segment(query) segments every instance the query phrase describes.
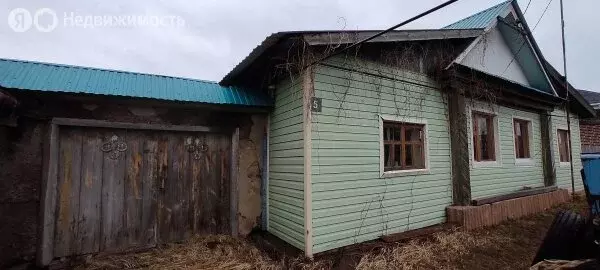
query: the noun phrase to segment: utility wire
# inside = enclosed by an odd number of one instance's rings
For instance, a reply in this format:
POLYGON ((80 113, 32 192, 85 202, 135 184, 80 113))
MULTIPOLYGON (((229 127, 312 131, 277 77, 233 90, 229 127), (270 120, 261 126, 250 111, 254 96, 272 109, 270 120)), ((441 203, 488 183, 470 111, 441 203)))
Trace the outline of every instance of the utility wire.
POLYGON ((524 12, 523 13, 524 16, 527 12, 529 8, 532 1, 533 0, 529 0, 529 1, 526 7, 524 12))
MULTIPOLYGON (((524 46, 527 42, 526 38, 522 43, 518 50, 516 54, 514 54, 511 60, 506 67, 503 72, 502 75, 507 71, 510 66, 514 61, 516 57, 521 51, 524 46)), ((533 32, 537 27, 541 21, 553 0, 549 0, 549 1, 542 14, 532 29, 531 32, 533 35, 533 32)), ((526 6, 529 7, 529 6, 530 5, 526 6)))
POLYGON ((310 63, 307 67, 315 64, 325 60, 333 56, 338 55, 348 50, 356 47, 360 45, 376 38, 394 30, 400 27, 412 22, 438 10, 443 8, 460 0, 449 0, 424 12, 417 15, 411 18, 389 28, 378 33, 374 35, 359 41, 341 49, 336 52, 333 52, 315 61, 310 63))
POLYGON ((532 28, 532 32, 534 31, 544 16, 549 7, 553 0, 550 0, 544 10, 542 14, 536 23, 533 29, 532 28))

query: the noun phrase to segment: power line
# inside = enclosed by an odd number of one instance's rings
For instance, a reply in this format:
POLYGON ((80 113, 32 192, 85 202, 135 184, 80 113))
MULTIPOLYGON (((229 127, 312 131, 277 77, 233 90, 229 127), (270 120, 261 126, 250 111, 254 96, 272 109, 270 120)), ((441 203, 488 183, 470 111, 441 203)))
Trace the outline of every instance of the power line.
POLYGON ((411 18, 391 27, 376 34, 372 36, 352 44, 336 52, 333 52, 309 64, 308 66, 318 63, 327 59, 333 56, 341 54, 341 53, 374 39, 384 34, 392 31, 398 28, 432 13, 458 1, 459 0, 449 0, 424 12, 417 15, 411 18))
POLYGON ((533 29, 532 28, 532 32, 534 31, 544 16, 549 7, 553 0, 550 0, 544 10, 542 14, 536 23, 533 29))
POLYGON ((524 12, 523 13, 524 16, 527 12, 529 8, 532 1, 533 0, 529 0, 529 1, 526 7, 524 12))
MULTIPOLYGON (((507 71, 510 66, 514 61, 517 55, 520 53, 526 42, 526 40, 524 40, 518 50, 516 54, 514 54, 511 60, 508 64, 504 70, 502 74, 503 74, 507 71)), ((533 32, 537 27, 541 21, 553 0, 549 0, 548 3, 540 17, 532 29, 531 32, 533 35, 533 32)), ((527 9, 529 6, 528 4, 527 9)))

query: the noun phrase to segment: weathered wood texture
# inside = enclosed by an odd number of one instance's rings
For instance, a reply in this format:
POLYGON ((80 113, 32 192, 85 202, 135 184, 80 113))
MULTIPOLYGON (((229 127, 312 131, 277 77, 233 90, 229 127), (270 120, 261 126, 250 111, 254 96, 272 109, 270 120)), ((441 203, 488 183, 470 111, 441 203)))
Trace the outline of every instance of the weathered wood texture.
POLYGON ((42 223, 39 230, 40 235, 37 253, 37 264, 41 266, 49 264, 53 257, 54 236, 55 228, 56 201, 58 170, 58 145, 59 127, 51 123, 48 127, 43 153, 44 157, 44 161, 41 206, 41 217, 42 223))
POLYGON ((552 186, 556 185, 556 177, 554 164, 552 156, 552 146, 550 119, 550 115, 542 113, 540 116, 540 127, 541 139, 542 161, 544 177, 544 182, 545 186, 552 186))
POLYGON ((558 189, 556 186, 552 186, 548 187, 544 187, 528 189, 507 194, 482 198, 475 199, 472 201, 472 205, 477 206, 508 200, 523 197, 552 192, 558 189))
POLYGON ((55 223, 55 231, 50 259, 60 257, 100 252, 117 252, 151 247, 160 242, 170 242, 182 240, 199 233, 222 234, 231 234, 230 170, 232 137, 220 134, 192 132, 175 132, 74 127, 61 127, 56 156, 58 166, 55 223), (112 137, 126 146, 104 150, 112 137))
POLYGON ((52 121, 53 124, 69 126, 90 127, 96 128, 101 127, 101 128, 122 129, 149 130, 158 131, 156 130, 167 131, 178 131, 201 132, 215 132, 227 133, 231 131, 228 129, 211 127, 197 126, 178 125, 156 124, 135 123, 119 122, 101 120, 66 118, 54 118, 52 121))
POLYGON ((467 151, 469 143, 468 128, 468 116, 466 112, 466 107, 465 97, 453 89, 449 89, 449 115, 451 140, 452 170, 453 194, 453 199, 454 205, 469 205, 471 200, 470 172, 469 157, 469 151, 467 151))
POLYGON ((478 206, 451 206, 447 207, 448 223, 456 224, 468 230, 499 224, 503 221, 517 218, 541 212, 558 204, 566 202, 570 200, 569 192, 565 189, 559 189, 554 191, 545 193, 486 204, 478 206))

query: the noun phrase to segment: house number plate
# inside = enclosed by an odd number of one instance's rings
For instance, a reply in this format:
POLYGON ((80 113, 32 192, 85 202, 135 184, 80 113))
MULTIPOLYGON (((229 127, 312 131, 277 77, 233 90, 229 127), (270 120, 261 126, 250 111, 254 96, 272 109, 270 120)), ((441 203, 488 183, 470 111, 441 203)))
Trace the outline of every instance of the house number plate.
POLYGON ((321 112, 322 110, 322 100, 321 98, 313 97, 311 99, 311 111, 314 112, 321 112))

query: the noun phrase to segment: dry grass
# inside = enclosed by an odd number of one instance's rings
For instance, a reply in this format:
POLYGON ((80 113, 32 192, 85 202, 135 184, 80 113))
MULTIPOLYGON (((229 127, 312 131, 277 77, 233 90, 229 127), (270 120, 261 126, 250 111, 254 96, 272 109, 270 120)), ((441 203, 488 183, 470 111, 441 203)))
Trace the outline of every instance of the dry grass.
POLYGON ((569 209, 583 213, 587 207, 584 199, 580 197, 574 201, 536 215, 521 219, 508 221, 496 226, 469 232, 456 230, 437 233, 425 239, 417 239, 404 243, 400 243, 389 246, 376 253, 367 254, 362 257, 356 268, 361 269, 524 269, 528 268, 556 213, 560 209, 569 209))
POLYGON ((303 258, 286 258, 279 260, 272 259, 246 240, 222 235, 214 235, 212 236, 198 236, 184 242, 176 244, 170 244, 145 252, 120 255, 104 256, 93 257, 77 268, 94 270, 105 269, 221 269, 241 270, 250 269, 275 270, 293 268, 310 270, 331 269, 332 264, 329 260, 315 261, 309 261, 303 258))
POLYGON ((382 249, 382 251, 376 254, 367 254, 361 259, 356 268, 363 269, 453 269, 455 264, 455 259, 469 254, 474 249, 484 249, 491 245, 503 245, 511 241, 506 237, 477 237, 471 233, 460 231, 439 232, 425 240, 413 240, 406 243, 398 244, 382 249))
POLYGON ((256 248, 244 240, 240 240, 225 236, 208 236, 204 237, 196 237, 180 244, 172 244, 148 252, 119 255, 95 258, 87 262, 81 269, 196 269, 280 269, 278 262, 273 261, 263 254, 256 248))
POLYGON ((78 268, 83 269, 238 269, 331 269, 335 266, 339 268, 376 269, 527 269, 555 214, 558 209, 572 209, 578 211, 585 209, 585 202, 581 199, 573 202, 531 217, 507 222, 497 226, 470 232, 455 230, 440 232, 424 238, 416 239, 403 243, 387 244, 380 248, 358 254, 349 252, 355 259, 336 256, 335 252, 320 255, 313 261, 308 261, 303 258, 286 258, 274 260, 247 241, 224 236, 197 237, 180 244, 173 244, 146 252, 93 258, 78 268))

